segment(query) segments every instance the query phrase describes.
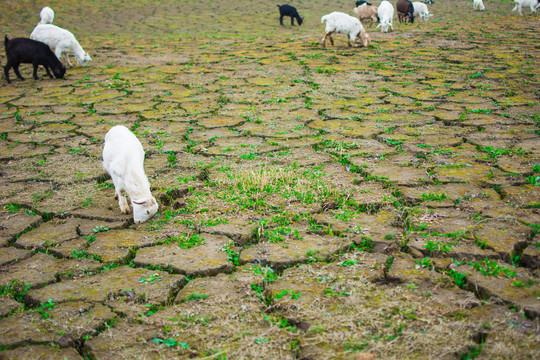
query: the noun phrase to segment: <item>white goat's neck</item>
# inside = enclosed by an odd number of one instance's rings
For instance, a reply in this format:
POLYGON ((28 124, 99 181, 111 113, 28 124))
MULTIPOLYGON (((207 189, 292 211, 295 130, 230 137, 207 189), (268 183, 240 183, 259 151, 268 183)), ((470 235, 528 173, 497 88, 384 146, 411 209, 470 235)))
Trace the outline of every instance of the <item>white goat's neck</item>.
POLYGON ((85 52, 83 48, 80 45, 77 40, 74 39, 73 48, 72 46, 73 53, 79 63, 80 63, 84 62, 85 52))
POLYGON ((151 198, 150 185, 148 180, 145 174, 142 166, 130 167, 131 171, 126 175, 125 184, 126 191, 130 197, 132 199, 151 198))

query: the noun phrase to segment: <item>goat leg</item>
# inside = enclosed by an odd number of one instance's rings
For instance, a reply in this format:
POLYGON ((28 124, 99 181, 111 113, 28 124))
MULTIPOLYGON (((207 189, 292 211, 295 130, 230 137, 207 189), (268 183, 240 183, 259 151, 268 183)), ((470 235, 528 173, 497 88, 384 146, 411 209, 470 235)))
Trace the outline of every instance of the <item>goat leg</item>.
POLYGON ((325 44, 327 35, 326 31, 323 35, 323 36, 320 43, 324 49, 326 47, 325 44))
POLYGON ((52 80, 53 76, 50 71, 48 66, 47 65, 43 65, 45 69, 48 76, 49 76, 52 80))
POLYGON ((4 72, 5 76, 6 79, 8 84, 11 83, 9 76, 9 68, 8 66, 10 65, 6 65, 4 68, 4 72))
POLYGON ((72 63, 71 63, 69 58, 68 53, 65 53, 66 60, 70 67, 73 67, 72 63))
POLYGON ((17 77, 21 80, 25 80, 21 75, 19 71, 19 65, 14 65, 16 66, 13 66, 14 71, 17 77))
POLYGON ((125 190, 124 190, 117 191, 117 192, 119 203, 119 205, 121 213, 129 213, 130 208, 129 207, 126 197, 126 193, 125 190))

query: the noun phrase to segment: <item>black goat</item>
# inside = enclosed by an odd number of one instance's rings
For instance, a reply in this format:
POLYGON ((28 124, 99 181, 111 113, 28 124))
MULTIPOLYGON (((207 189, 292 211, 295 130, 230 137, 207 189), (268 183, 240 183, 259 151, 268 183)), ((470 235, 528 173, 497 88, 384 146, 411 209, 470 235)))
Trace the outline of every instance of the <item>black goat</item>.
POLYGON ((356 7, 357 7, 364 4, 368 5, 372 5, 372 4, 366 1, 356 1, 356 7))
POLYGON ((414 23, 414 8, 412 2, 409 0, 398 0, 396 4, 396 8, 399 22, 401 23, 404 21, 406 22, 408 17, 409 18, 411 23, 414 23))
POLYGON ((300 17, 295 7, 288 5, 277 5, 279 9, 280 15, 280 24, 283 25, 283 16, 287 16, 291 17, 291 25, 294 25, 294 19, 296 18, 299 26, 300 25, 301 25, 304 19, 300 17))
POLYGON ((26 38, 16 38, 9 40, 7 34, 5 37, 5 46, 7 61, 4 71, 7 82, 11 83, 9 76, 9 71, 12 67, 16 75, 20 80, 24 80, 20 73, 18 68, 21 63, 31 63, 33 66, 33 75, 34 79, 38 80, 37 71, 39 65, 43 65, 49 77, 54 78, 49 69, 51 68, 55 77, 59 79, 63 77, 66 71, 65 67, 58 59, 49 47, 49 46, 42 42, 26 38))

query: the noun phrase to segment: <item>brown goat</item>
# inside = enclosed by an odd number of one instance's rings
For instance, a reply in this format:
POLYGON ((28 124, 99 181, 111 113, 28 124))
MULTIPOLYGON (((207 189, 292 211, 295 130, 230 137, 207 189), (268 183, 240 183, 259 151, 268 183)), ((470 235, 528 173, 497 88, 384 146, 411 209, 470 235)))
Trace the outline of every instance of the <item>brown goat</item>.
POLYGON ((355 7, 354 12, 357 18, 361 21, 365 19, 370 19, 373 23, 373 21, 378 22, 377 7, 378 6, 370 5, 360 5, 360 6, 355 7))
POLYGON ((398 0, 396 4, 396 8, 398 16, 398 19, 400 23, 405 22, 407 22, 407 18, 409 19, 411 23, 414 23, 414 8, 411 1, 409 0, 398 0))

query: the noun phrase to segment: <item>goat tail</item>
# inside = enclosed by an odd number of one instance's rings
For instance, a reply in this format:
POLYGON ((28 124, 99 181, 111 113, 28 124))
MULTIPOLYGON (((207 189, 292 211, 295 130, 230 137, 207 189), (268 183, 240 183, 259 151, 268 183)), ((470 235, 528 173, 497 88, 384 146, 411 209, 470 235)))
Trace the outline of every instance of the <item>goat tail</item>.
POLYGON ((5 36, 5 40, 4 42, 6 49, 9 41, 7 34, 5 36))
POLYGON ((321 23, 324 23, 326 20, 327 15, 325 15, 321 17, 321 23))

